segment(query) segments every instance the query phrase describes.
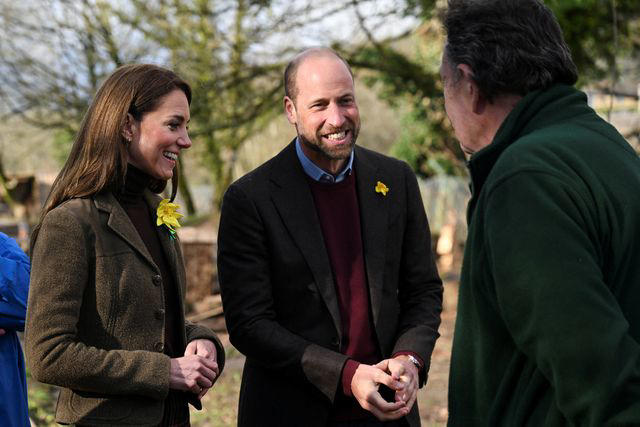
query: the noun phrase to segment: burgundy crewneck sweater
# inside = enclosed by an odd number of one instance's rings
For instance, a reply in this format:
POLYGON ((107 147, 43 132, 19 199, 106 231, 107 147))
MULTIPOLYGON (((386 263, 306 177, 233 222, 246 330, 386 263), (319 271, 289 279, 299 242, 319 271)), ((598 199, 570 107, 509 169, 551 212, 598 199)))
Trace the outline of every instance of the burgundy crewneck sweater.
POLYGON ((352 378, 359 363, 376 364, 381 358, 378 350, 371 316, 362 241, 359 205, 355 183, 355 173, 351 173, 345 180, 334 184, 321 183, 308 178, 315 205, 332 269, 341 318, 342 333, 341 352, 350 357, 343 369, 342 380, 342 392, 337 396, 331 418, 339 421, 373 417, 370 413, 361 408, 352 396, 350 386, 352 378))

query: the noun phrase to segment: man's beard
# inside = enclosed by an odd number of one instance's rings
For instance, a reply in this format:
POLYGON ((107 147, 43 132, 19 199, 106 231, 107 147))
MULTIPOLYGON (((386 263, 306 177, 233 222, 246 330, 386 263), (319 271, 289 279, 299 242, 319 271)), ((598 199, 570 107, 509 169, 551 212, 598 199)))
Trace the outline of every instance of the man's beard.
POLYGON ((349 158, 356 142, 359 131, 359 127, 354 125, 341 129, 325 133, 336 132, 342 130, 348 130, 351 134, 350 144, 344 146, 332 147, 324 143, 320 135, 317 133, 312 141, 303 134, 298 131, 298 138, 301 144, 331 160, 341 160, 349 158))

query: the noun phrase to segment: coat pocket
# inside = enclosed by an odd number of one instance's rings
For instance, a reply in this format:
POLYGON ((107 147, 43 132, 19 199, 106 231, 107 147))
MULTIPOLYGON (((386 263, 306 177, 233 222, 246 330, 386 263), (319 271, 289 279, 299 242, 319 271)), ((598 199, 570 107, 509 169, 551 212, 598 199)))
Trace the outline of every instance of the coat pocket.
POLYGON ((163 413, 163 401, 139 396, 115 395, 108 395, 101 393, 75 391, 65 388, 61 388, 56 410, 56 422, 64 424, 96 425, 147 426, 157 425, 161 422, 163 413))
POLYGON ((106 396, 95 393, 75 392, 71 392, 69 406, 72 412, 82 420, 93 420, 118 421, 127 418, 131 413, 133 404, 130 397, 122 396, 123 397, 106 396))

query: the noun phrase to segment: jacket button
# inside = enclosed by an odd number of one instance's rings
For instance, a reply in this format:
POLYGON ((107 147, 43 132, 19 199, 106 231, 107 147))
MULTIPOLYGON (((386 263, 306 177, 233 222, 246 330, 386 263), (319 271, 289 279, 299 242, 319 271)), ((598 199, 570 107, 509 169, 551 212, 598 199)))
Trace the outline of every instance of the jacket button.
POLYGON ((162 342, 156 342, 154 347, 157 352, 163 352, 164 348, 164 343, 162 342))
POLYGON ((160 275, 155 275, 152 280, 154 285, 156 286, 160 286, 162 283, 162 279, 160 275))
POLYGON ((336 337, 335 336, 332 340, 331 344, 334 348, 339 349, 340 343, 338 338, 336 337))
POLYGON ((154 315, 156 319, 160 320, 164 318, 165 310, 163 309, 159 309, 155 311, 154 315))

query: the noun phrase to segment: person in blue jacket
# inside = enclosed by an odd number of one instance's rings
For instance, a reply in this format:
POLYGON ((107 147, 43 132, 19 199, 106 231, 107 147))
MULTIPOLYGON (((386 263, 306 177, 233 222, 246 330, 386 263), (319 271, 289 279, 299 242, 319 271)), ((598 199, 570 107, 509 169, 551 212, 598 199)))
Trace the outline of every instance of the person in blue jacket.
POLYGON ((24 359, 17 332, 24 330, 30 271, 30 260, 13 239, 0 232, 0 397, 0 418, 2 425, 10 427, 30 425, 28 413, 27 391, 24 359))

